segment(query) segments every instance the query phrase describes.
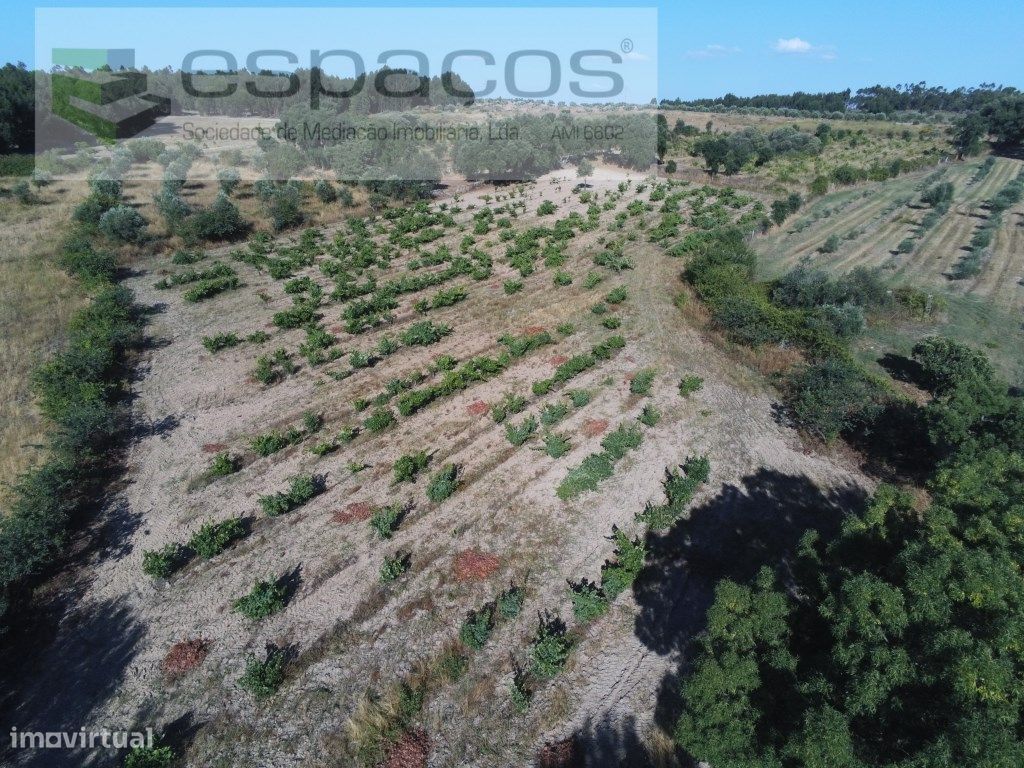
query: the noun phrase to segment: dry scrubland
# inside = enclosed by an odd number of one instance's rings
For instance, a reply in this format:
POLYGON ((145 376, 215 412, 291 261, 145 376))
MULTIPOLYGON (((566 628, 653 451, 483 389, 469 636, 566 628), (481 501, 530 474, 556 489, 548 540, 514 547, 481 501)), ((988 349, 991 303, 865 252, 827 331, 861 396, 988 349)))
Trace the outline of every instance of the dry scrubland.
MULTIPOLYGON (((695 158, 669 153, 681 165, 674 177, 653 178, 600 165, 584 187, 569 169, 527 184, 496 186, 453 180, 431 202, 373 218, 361 192, 349 208, 303 196, 306 229, 202 250, 195 264, 174 263, 175 241, 124 253, 125 283, 151 312, 130 388, 132 429, 123 467, 91 530, 87 565, 47 585, 44 596, 68 607, 52 641, 16 682, 17 699, 3 702, 23 729, 155 723, 193 766, 526 765, 544 748, 576 735, 598 766, 643 747, 669 762, 670 738, 661 728, 688 642, 701 628, 716 580, 752 576, 756 564, 734 562, 740 544, 765 553, 792 546, 803 528, 863 497, 875 485, 845 449, 808 444, 780 418, 776 394, 763 375, 785 370, 801 357, 795 349, 748 350, 724 342, 679 276, 684 264, 657 244, 666 195, 679 205, 679 228, 663 242, 739 220, 752 229, 773 202, 839 165, 924 156, 944 147, 934 128, 857 122, 862 138, 828 143, 819 156, 776 160, 710 184, 695 158), (626 561, 633 536, 647 548, 640 574, 592 621, 575 617, 567 581, 600 581, 626 561), (699 455, 711 466, 679 524, 662 533, 637 516, 666 503, 665 472, 699 455), (541 616, 563 620, 573 647, 556 675, 528 677, 529 707, 516 701, 541 616), (275 694, 261 698, 239 682, 271 646, 286 662, 275 694), (196 545, 210 522, 237 526, 207 557, 160 558, 176 545, 196 545), (590 454, 616 452, 605 478, 580 491, 565 480, 590 454), (267 600, 246 602, 258 621, 233 608, 262 579, 267 600), (371 306, 374 288, 396 281, 396 304, 371 306), (498 620, 478 623, 496 600, 498 620)), ((894 283, 922 286, 948 302, 935 327, 954 336, 986 339, 995 358, 1010 372, 1018 365, 1024 248, 1021 205, 1006 211, 978 275, 960 281, 947 278, 987 213, 982 205, 1020 172, 1021 162, 997 158, 985 174, 978 159, 846 187, 808 201, 782 225, 754 239, 764 277, 776 277, 802 263, 840 273, 858 266, 881 267, 894 283), (955 189, 948 209, 924 230, 922 192, 947 180, 955 189)), ((3 259, 5 343, 13 346, 0 382, 7 388, 2 471, 9 477, 32 456, 18 449, 41 428, 29 405, 26 374, 60 338, 60 327, 82 296, 47 260, 82 190, 66 182, 40 190, 41 204, 2 208, 14 246, 3 259)), ((869 361, 928 333, 923 324, 887 325, 882 317, 858 344, 869 361)), ((710 118, 716 130, 793 125, 812 131, 819 121, 668 112, 702 129, 710 118)), ((124 185, 125 198, 159 231, 153 184, 139 181, 137 164, 124 185)), ((246 219, 264 227, 264 204, 244 182, 231 196, 246 219)), ((216 185, 190 182, 181 194, 189 203, 210 205, 216 185)))
MULTIPOLYGON (((774 417, 773 396, 754 371, 738 365, 692 325, 676 305, 681 263, 648 241, 647 232, 661 220, 650 179, 600 167, 587 188, 598 210, 596 227, 579 229, 592 207, 572 191, 578 180, 564 171, 525 185, 481 188, 430 204, 431 220, 410 228, 410 235, 436 230, 429 242, 392 244, 393 222, 371 223, 367 238, 394 257, 362 271, 383 281, 445 271, 469 235, 469 259, 482 270, 399 295, 392 323, 347 334, 344 314, 361 299, 330 300, 332 286, 321 267, 334 261, 333 248, 359 239, 346 221, 319 227, 320 239, 292 234, 269 243, 263 256, 297 258, 287 276, 231 257, 238 246, 209 250, 194 270, 222 262, 236 271, 240 286, 197 303, 184 300, 193 283, 159 290, 154 284, 189 267, 172 266, 169 253, 144 255, 125 282, 143 305, 156 307, 132 388, 136 437, 127 451, 125 480, 112 490, 96 528, 106 532, 87 569, 56 588, 76 598, 53 643, 26 678, 17 713, 21 727, 155 722, 185 746, 188 765, 338 765, 394 748, 373 736, 397 720, 399 682, 426 681, 426 698, 399 746, 414 753, 430 744, 430 766, 527 764, 542 745, 579 733, 601 759, 639 740, 656 752, 667 739, 653 722, 655 703, 682 659, 682 648, 699 625, 716 577, 731 570, 730 541, 772 541, 800 515, 813 516, 872 485, 846 458, 812 452, 774 417), (614 557, 613 526, 646 542, 649 556, 636 584, 619 595, 605 615, 585 625, 574 618, 566 580, 600 580, 603 562, 614 557), (526 665, 540 611, 560 615, 575 643, 564 670, 552 680, 535 680, 529 710, 518 713, 510 691, 517 665, 526 665), (697 495, 688 524, 668 535, 647 531, 637 517, 648 503, 663 504, 665 471, 698 454, 709 458, 712 473, 697 495), (196 556, 166 579, 143 575, 144 552, 187 541, 205 523, 244 517, 243 535, 207 561, 196 556), (580 216, 562 255, 548 250, 525 278, 508 263, 501 233, 552 225, 572 213, 580 216), (619 459, 595 492, 557 495, 566 474, 622 425, 642 440, 619 459), (523 590, 522 612, 498 623, 481 650, 458 646, 462 622, 513 584, 523 590), (403 416, 403 393, 436 385, 452 363, 463 364, 482 355, 503 361, 500 368, 403 416), (283 685, 264 701, 239 687, 249 653, 262 658, 267 643, 290 650, 283 685), (321 325, 336 341, 318 340, 320 365, 301 355, 307 331, 281 328, 273 319, 318 291, 322 287, 321 325), (257 622, 231 609, 258 579, 281 580, 287 606, 257 622), (307 500, 286 513, 261 497, 288 490, 293 477, 322 477, 322 486, 297 496, 307 500), (620 335, 569 382, 533 387, 571 360, 620 335), (451 330, 429 346, 389 342, 424 320, 451 330), (428 499, 429 480, 447 465, 458 467, 458 488, 445 500, 428 499), (382 539, 366 518, 393 503, 404 510, 390 539, 382 539), (414 482, 395 482, 394 462, 423 450, 430 458, 414 482), (510 392, 526 399, 522 410, 497 424, 489 411, 510 392), (466 298, 422 312, 413 305, 460 285, 466 298), (611 245, 635 267, 617 272, 593 261, 611 245), (253 438, 279 432, 287 445, 265 457, 253 449, 253 438), (212 354, 202 341, 233 332, 242 342, 212 354), (408 570, 382 584, 382 565, 401 555, 408 570), (475 234, 474 216, 487 207, 497 210, 485 234, 475 234), (176 653, 188 673, 167 675, 167 653, 186 640, 176 653), (212 478, 209 469, 224 454, 238 471, 212 478), (684 376, 703 378, 703 386, 683 397, 678 384, 684 376), (545 451, 549 433, 568 440, 568 450, 545 451), (531 438, 513 434, 532 418, 540 422, 531 438), (280 348, 294 365, 266 362, 280 348), (391 409, 395 423, 372 417, 379 409, 391 409), (553 214, 537 215, 543 200, 558 206, 553 214), (266 341, 244 341, 257 330, 270 336, 266 341), (572 403, 568 391, 589 393, 572 403), (508 295, 506 281, 523 285, 508 295)), ((683 214, 696 198, 714 207, 718 191, 684 186, 683 214)), ((737 219, 756 201, 728 195, 720 209, 737 219)), ((125 195, 146 209, 151 190, 129 182, 125 195)))

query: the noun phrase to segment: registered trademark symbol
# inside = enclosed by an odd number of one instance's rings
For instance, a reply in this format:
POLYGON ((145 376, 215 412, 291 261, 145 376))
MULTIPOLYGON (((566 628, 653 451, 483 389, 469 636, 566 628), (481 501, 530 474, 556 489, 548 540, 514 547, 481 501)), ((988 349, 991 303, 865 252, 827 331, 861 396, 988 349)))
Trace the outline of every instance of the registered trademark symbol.
POLYGON ((623 53, 629 53, 633 50, 634 46, 633 41, 629 38, 624 38, 620 44, 620 48, 623 53))

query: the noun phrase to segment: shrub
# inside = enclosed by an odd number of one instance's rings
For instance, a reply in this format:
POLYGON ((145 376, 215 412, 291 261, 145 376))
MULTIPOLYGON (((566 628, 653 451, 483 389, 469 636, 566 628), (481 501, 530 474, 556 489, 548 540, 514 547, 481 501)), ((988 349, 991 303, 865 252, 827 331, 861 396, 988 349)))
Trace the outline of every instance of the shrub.
POLYGON ((609 602, 607 597, 595 583, 583 580, 576 584, 570 583, 570 597, 573 607, 574 616, 580 623, 585 623, 597 618, 606 613, 609 607, 609 602))
POLYGON ((478 610, 470 611, 461 626, 459 636, 462 643, 473 650, 480 650, 485 646, 494 628, 494 606, 489 604, 478 610))
POLYGON ((233 610, 240 613, 250 620, 257 621, 280 611, 285 607, 286 595, 285 587, 277 581, 261 580, 255 582, 250 592, 233 603, 233 610))
POLYGON ((614 528, 613 532, 616 548, 613 555, 614 559, 606 562, 602 567, 601 576, 601 588, 609 601, 613 600, 621 593, 632 585, 644 564, 646 556, 646 549, 638 537, 631 540, 620 529, 614 528))
POLYGON ((518 425, 507 424, 505 429, 507 440, 514 446, 518 447, 524 444, 537 431, 538 423, 535 417, 531 415, 525 419, 518 425))
POLYGON ((559 271, 555 273, 553 280, 553 284, 557 286, 569 286, 573 281, 572 276, 565 272, 559 271))
POLYGON ((134 243, 141 242, 144 236, 144 231, 147 222, 135 208, 125 205, 116 205, 103 213, 100 217, 98 222, 99 230, 110 239, 121 242, 134 243))
POLYGON ((599 274, 595 272, 589 272, 585 278, 583 284, 585 289, 592 289, 603 281, 603 277, 599 274))
POLYGON ((571 444, 568 439, 555 433, 548 433, 543 437, 544 449, 548 456, 552 458, 560 458, 568 453, 571 449, 571 444))
POLYGON ((393 467, 393 471, 395 482, 415 482, 417 475, 429 465, 430 458, 424 450, 413 454, 404 455, 395 462, 393 467))
POLYGON ((333 202, 337 199, 337 192, 334 186, 328 180, 320 179, 314 183, 314 192, 321 201, 326 204, 333 202))
POLYGON ((574 334, 576 329, 572 323, 563 323, 557 326, 556 331, 560 334, 564 336, 568 336, 574 334))
POLYGON ((572 646, 564 625, 557 617, 542 616, 530 647, 531 670, 535 676, 541 679, 549 679, 555 677, 564 667, 568 659, 572 646))
POLYGON ((366 429, 373 433, 377 433, 381 432, 398 422, 393 412, 387 408, 380 408, 372 412, 374 413, 363 422, 366 429))
POLYGON ((611 330, 617 329, 621 327, 621 318, 614 316, 609 316, 602 319, 601 324, 604 328, 611 330))
POLYGON ((239 681, 239 685, 250 692, 257 698, 261 699, 270 697, 279 689, 284 679, 284 671, 287 661, 287 653, 284 649, 271 645, 267 646, 265 658, 261 660, 253 654, 248 655, 245 671, 239 681))
POLYGON ((831 234, 824 242, 819 249, 821 253, 829 254, 834 253, 837 251, 840 244, 840 237, 836 234, 831 234))
POLYGON ((644 369, 635 374, 630 384, 630 394, 646 396, 650 394, 656 373, 653 369, 644 369))
POLYGON ((681 396, 686 397, 702 388, 704 382, 701 377, 694 375, 689 375, 684 377, 680 382, 678 389, 681 396))
POLYGON ((520 395, 513 393, 505 393, 501 401, 494 404, 491 408, 491 416, 496 423, 502 423, 511 414, 517 414, 521 412, 526 408, 527 402, 526 398, 520 395))
POLYGON ((663 505, 648 504, 644 511, 637 514, 637 520, 645 524, 652 530, 661 530, 666 529, 682 517, 700 485, 710 477, 710 463, 706 457, 688 457, 679 469, 666 470, 666 477, 663 483, 667 503, 663 505))
POLYGON ((503 287, 504 293, 507 295, 512 295, 522 290, 524 284, 522 280, 509 280, 504 282, 503 287))
POLYGON ((605 301, 610 304, 615 305, 622 303, 628 299, 628 292, 626 288, 622 286, 620 286, 609 292, 605 297, 605 301))
POLYGON ((509 588, 500 593, 496 601, 496 606, 497 614, 502 618, 506 620, 512 619, 518 616, 522 609, 525 597, 523 589, 512 583, 509 588))
POLYGON ((537 215, 542 216, 551 215, 557 210, 557 206, 552 202, 548 200, 544 200, 537 208, 537 215))
POLYGON ((443 466, 431 479, 426 490, 426 494, 429 500, 436 503, 440 503, 450 497, 458 489, 458 467, 454 464, 450 463, 443 466))
POLYGON ((657 425, 661 418, 661 414, 659 410, 651 404, 646 404, 638 418, 639 421, 646 426, 653 427, 657 425))
POLYGON ((136 746, 125 756, 124 768, 171 768, 176 759, 174 751, 169 746, 156 746, 150 747, 136 746))
POLYGON ((562 420, 569 413, 569 407, 563 403, 552 403, 545 406, 540 413, 540 420, 543 425, 548 427, 552 426, 562 420))
POLYGON ((251 439, 250 446, 258 455, 265 457, 277 452, 301 439, 301 434, 296 430, 291 430, 286 435, 276 431, 257 436, 251 439))
POLYGON ((182 548, 177 543, 171 543, 158 550, 148 550, 143 552, 142 569, 145 574, 155 578, 168 578, 182 563, 182 548))
POLYGON ((304 219, 301 209, 299 191, 294 186, 287 185, 275 188, 266 203, 266 208, 274 231, 280 231, 301 224, 304 219))
POLYGON ((210 207, 202 209, 185 217, 178 228, 180 236, 187 241, 192 242, 202 240, 218 241, 231 240, 240 237, 249 229, 249 225, 243 220, 238 209, 222 192, 210 207))
POLYGON ((400 524, 403 514, 403 508, 400 502, 375 509, 370 519, 370 525, 378 534, 383 539, 390 539, 394 531, 400 524))
POLYGON ((238 471, 239 467, 239 459, 227 452, 221 452, 216 455, 206 471, 206 476, 210 478, 217 478, 227 476, 238 471))
POLYGON ((188 543, 189 548, 203 559, 209 559, 221 553, 232 543, 245 535, 245 523, 241 517, 234 517, 218 522, 209 521, 203 524, 190 539, 188 543))
POLYGON ((259 497, 259 502, 263 511, 267 516, 272 517, 284 514, 304 504, 325 490, 324 477, 304 474, 293 477, 290 482, 289 489, 285 492, 279 492, 259 497))
POLYGON ((410 559, 407 554, 399 553, 393 556, 386 556, 382 565, 380 572, 380 581, 385 584, 395 581, 409 569, 410 565, 410 559))
POLYGON ((846 430, 869 422, 879 409, 880 386, 870 379, 856 364, 841 358, 825 358, 794 373, 787 383, 787 403, 797 425, 827 441, 833 439, 846 430))
POLYGON ((909 237, 901 240, 896 249, 898 254, 906 254, 911 253, 914 249, 915 243, 914 239, 909 237))
POLYGON ((451 326, 446 324, 436 324, 431 321, 420 321, 410 326, 401 333, 401 341, 408 346, 428 346, 441 340, 452 332, 451 326))
POLYGON ((219 171, 217 176, 221 191, 229 197, 238 185, 240 181, 240 174, 235 168, 227 168, 219 171))
POLYGON ((234 333, 219 333, 212 336, 204 336, 202 340, 203 345, 209 352, 214 353, 239 345, 242 340, 234 333))
POLYGON ((582 408, 589 404, 591 400, 591 394, 589 391, 581 389, 576 389, 574 390, 570 390, 565 393, 569 398, 574 408, 582 408))

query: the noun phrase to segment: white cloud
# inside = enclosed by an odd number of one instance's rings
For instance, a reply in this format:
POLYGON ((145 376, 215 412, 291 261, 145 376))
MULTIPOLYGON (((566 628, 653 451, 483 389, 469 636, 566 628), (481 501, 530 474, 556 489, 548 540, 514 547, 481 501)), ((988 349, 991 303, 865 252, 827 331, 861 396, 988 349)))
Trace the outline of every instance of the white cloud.
POLYGON ((816 48, 808 42, 798 37, 786 38, 779 38, 776 42, 773 47, 776 52, 791 54, 803 54, 812 52, 816 48))
POLYGON ((732 46, 727 46, 716 44, 709 44, 702 48, 686 51, 685 57, 691 59, 702 59, 719 58, 736 54, 741 52, 740 48, 732 46))

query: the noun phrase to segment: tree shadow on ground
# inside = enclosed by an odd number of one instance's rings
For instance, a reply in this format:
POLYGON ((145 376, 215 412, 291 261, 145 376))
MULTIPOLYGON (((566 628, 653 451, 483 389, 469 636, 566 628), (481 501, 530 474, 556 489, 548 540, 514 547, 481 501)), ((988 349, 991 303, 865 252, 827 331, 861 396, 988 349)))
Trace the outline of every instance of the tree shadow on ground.
POLYGON ((570 737, 557 742, 549 742, 538 752, 536 765, 540 768, 654 768, 665 764, 664 755, 655 755, 653 749, 640 735, 636 720, 632 715, 620 720, 606 714, 599 718, 588 717, 582 726, 570 737))
MULTIPOLYGON (((844 513, 857 508, 867 499, 863 488, 852 485, 822 490, 808 477, 763 468, 741 479, 738 485, 725 484, 714 497, 695 509, 666 532, 647 532, 648 559, 633 588, 639 611, 635 621, 635 634, 647 648, 661 655, 671 655, 685 667, 687 651, 694 638, 704 629, 706 612, 712 602, 717 581, 724 578, 748 583, 763 566, 778 567, 784 580, 788 578, 792 557, 805 530, 814 528, 826 536, 836 531, 844 513)), ((678 713, 678 669, 663 678, 654 718, 661 727, 671 732, 678 713)))
MULTIPOLYGON (((87 725, 94 710, 113 695, 136 653, 146 631, 122 598, 84 606, 68 614, 62 623, 67 636, 58 646, 54 645, 27 669, 21 671, 19 682, 0 704, 0 727, 7 733, 14 726, 20 731, 51 732, 75 732, 87 725)), ((6 738, 0 748, 0 764, 44 768, 59 768, 84 765, 87 756, 101 756, 77 750, 55 749, 35 749, 13 750, 6 738)), ((113 729, 130 729, 133 723, 103 723, 102 727, 113 729)), ((16 659, 6 659, 12 667, 16 659)))

